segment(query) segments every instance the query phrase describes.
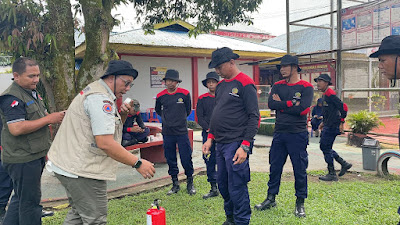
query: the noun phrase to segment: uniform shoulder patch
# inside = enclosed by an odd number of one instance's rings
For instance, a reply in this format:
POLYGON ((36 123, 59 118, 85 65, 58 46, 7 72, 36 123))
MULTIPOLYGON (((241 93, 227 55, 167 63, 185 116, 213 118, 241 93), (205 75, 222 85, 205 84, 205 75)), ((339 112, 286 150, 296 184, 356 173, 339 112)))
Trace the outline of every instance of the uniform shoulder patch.
POLYGON ((104 103, 102 108, 104 112, 109 114, 113 113, 113 108, 112 104, 106 103, 104 103))
POLYGON ((91 89, 89 86, 86 86, 80 93, 80 95, 84 95, 83 94, 91 89))
POLYGON ((10 106, 13 107, 20 105, 19 104, 19 102, 15 100, 14 99, 10 106))

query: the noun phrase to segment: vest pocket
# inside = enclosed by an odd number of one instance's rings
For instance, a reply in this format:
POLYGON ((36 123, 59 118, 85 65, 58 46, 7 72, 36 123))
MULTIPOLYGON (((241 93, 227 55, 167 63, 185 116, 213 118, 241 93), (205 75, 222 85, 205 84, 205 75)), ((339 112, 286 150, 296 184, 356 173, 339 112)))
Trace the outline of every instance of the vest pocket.
POLYGON ((36 153, 49 150, 50 146, 50 137, 49 132, 47 129, 47 127, 44 127, 39 130, 33 133, 27 135, 27 139, 30 147, 28 148, 30 153, 36 153))

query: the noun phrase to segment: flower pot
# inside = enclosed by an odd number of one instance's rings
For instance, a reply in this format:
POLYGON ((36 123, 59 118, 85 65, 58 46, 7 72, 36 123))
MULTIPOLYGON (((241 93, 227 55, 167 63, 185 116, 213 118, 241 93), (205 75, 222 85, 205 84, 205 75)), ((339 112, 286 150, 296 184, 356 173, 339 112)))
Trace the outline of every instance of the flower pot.
POLYGON ((352 133, 348 133, 348 137, 347 144, 350 145, 354 146, 361 147, 363 140, 363 139, 367 137, 367 135, 366 134, 352 133))

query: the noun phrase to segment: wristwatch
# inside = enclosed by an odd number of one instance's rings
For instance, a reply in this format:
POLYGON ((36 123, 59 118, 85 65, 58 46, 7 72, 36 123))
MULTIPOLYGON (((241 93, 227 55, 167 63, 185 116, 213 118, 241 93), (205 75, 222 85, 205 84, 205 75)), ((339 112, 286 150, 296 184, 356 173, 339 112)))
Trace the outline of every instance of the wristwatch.
POLYGON ((140 167, 142 164, 141 158, 138 158, 138 161, 131 167, 136 169, 140 168, 140 167))
POLYGON ((247 153, 250 151, 250 147, 246 145, 241 144, 243 145, 239 146, 247 153))

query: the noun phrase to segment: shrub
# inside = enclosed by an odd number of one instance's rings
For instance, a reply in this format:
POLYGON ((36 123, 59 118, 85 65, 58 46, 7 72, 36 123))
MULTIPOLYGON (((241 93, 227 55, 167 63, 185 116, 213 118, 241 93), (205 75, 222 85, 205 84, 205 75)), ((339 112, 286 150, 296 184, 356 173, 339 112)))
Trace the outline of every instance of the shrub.
POLYGON ((259 128, 258 133, 259 134, 270 136, 273 136, 275 124, 271 123, 261 123, 259 128))
POLYGON ((348 117, 347 121, 352 131, 352 133, 366 134, 374 128, 378 127, 383 124, 375 112, 369 112, 366 110, 362 110, 357 113, 351 114, 348 117))
POLYGON ((187 121, 187 124, 188 128, 193 129, 197 129, 197 123, 194 121, 187 121))

